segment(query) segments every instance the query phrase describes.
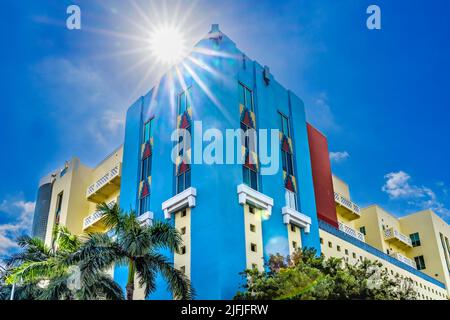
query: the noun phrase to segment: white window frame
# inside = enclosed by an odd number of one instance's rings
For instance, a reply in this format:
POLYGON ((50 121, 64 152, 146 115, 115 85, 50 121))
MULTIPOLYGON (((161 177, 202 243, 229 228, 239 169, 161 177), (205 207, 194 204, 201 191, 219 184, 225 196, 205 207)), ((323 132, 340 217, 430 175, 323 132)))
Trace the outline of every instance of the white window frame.
POLYGON ((287 189, 285 189, 285 194, 286 206, 292 209, 297 211, 298 209, 297 204, 297 200, 296 193, 293 192, 287 189))

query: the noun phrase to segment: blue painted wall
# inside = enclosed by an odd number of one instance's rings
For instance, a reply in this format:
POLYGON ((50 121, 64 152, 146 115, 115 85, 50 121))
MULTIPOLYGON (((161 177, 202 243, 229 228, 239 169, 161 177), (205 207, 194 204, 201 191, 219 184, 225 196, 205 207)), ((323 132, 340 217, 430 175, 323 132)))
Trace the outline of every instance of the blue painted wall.
MULTIPOLYGON (((301 212, 312 218, 313 223, 310 235, 302 234, 302 244, 320 249, 304 110, 301 100, 281 86, 272 76, 269 85, 264 82, 262 66, 246 57, 227 36, 223 35, 220 41, 205 38, 196 45, 221 54, 217 55, 207 55, 194 52, 178 66, 178 71, 174 68, 168 72, 152 90, 129 108, 127 115, 121 190, 121 207, 126 210, 136 208, 142 123, 154 116, 153 127, 154 144, 152 166, 152 180, 150 202, 150 209, 158 220, 164 219, 160 204, 175 195, 174 166, 170 160, 173 145, 169 138, 176 125, 176 96, 187 86, 192 85, 193 121, 201 120, 203 132, 210 128, 218 129, 224 133, 226 129, 238 129, 240 125, 238 82, 242 82, 253 89, 254 93, 257 128, 279 128, 278 110, 291 117, 295 154, 295 163, 301 212)), ((242 164, 196 164, 191 166, 191 185, 197 189, 197 203, 191 214, 191 279, 199 299, 230 299, 235 295, 242 281, 240 274, 246 267, 245 248, 245 233, 243 209, 238 203, 237 186, 242 183, 242 164)), ((273 176, 260 176, 260 191, 273 198, 275 204, 270 219, 263 222, 264 256, 276 252, 288 254, 287 229, 282 220, 281 209, 285 204, 282 168, 273 176)), ((158 278, 156 291, 151 299, 171 299, 163 278, 158 278)), ((203 133, 193 128, 192 155, 210 142, 197 142, 195 136, 200 137, 203 133)), ((116 278, 124 282, 123 270, 118 270, 116 278)))

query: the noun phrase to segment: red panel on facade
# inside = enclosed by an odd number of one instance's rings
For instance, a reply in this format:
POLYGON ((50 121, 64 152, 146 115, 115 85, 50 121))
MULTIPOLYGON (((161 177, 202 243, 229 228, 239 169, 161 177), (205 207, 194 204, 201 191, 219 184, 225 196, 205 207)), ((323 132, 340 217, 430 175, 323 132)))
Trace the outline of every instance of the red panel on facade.
POLYGON ((307 127, 309 144, 311 161, 316 205, 318 218, 338 228, 337 216, 334 197, 334 193, 331 170, 331 166, 329 156, 328 145, 326 137, 315 128, 308 123, 307 127))

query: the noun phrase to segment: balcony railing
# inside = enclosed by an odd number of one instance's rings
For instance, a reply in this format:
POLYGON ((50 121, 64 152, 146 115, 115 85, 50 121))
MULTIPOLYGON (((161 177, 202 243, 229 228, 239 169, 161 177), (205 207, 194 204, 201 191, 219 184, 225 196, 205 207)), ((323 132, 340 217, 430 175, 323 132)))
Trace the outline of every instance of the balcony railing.
POLYGON ((410 259, 403 255, 397 252, 394 252, 389 255, 400 261, 406 264, 415 269, 417 268, 415 262, 411 259, 410 259))
POLYGON ((360 217, 360 207, 356 204, 342 195, 336 192, 334 193, 335 201, 338 204, 338 212, 345 217, 349 218, 351 220, 355 219, 360 217))
POLYGON ((412 243, 411 239, 407 236, 401 233, 397 230, 395 228, 391 227, 391 228, 385 230, 384 233, 384 237, 386 241, 391 241, 395 242, 399 245, 405 246, 412 247, 412 243))
MULTIPOLYGON (((102 211, 97 211, 83 219, 83 231, 91 227, 101 220, 103 216, 103 215, 102 211)), ((114 200, 106 204, 111 208, 116 202, 116 200, 114 200)))
POLYGON ((338 221, 339 230, 340 230, 349 235, 363 242, 365 242, 365 238, 364 234, 358 231, 343 223, 339 222, 338 221))
POLYGON ((108 171, 100 178, 94 183, 90 185, 87 189, 86 196, 88 200, 95 202, 99 202, 104 201, 105 198, 120 187, 121 167, 121 163, 117 163, 113 168, 108 171))

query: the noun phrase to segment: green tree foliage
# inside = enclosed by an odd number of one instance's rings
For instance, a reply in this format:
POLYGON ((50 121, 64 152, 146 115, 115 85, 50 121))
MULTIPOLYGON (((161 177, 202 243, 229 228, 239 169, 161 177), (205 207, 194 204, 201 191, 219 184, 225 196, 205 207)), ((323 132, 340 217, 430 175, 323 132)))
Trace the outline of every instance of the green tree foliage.
POLYGON ((284 257, 278 254, 270 257, 266 265, 266 271, 261 272, 256 269, 245 270, 242 274, 246 281, 243 290, 236 294, 235 299, 262 300, 322 300, 329 299, 334 300, 351 299, 374 300, 413 300, 417 298, 417 294, 413 289, 413 284, 411 279, 399 276, 394 277, 389 275, 387 271, 380 262, 374 262, 366 259, 354 265, 348 263, 341 259, 332 257, 327 259, 317 255, 315 249, 299 249, 290 257, 284 257))
POLYGON ((167 257, 161 254, 161 250, 168 250, 172 252, 178 252, 182 242, 180 233, 170 224, 162 222, 156 222, 151 225, 141 224, 134 212, 123 212, 116 204, 111 207, 104 203, 97 208, 103 213, 104 224, 111 230, 107 233, 95 233, 89 234, 85 242, 69 259, 70 263, 81 264, 81 270, 86 273, 96 273, 111 268, 116 265, 128 267, 128 276, 126 288, 126 299, 133 300, 135 288, 135 281, 144 289, 146 298, 156 289, 156 276, 159 272, 166 280, 169 289, 177 299, 191 299, 194 294, 190 281, 180 270, 175 269, 167 257))
POLYGON ((9 299, 13 285, 15 286, 14 299, 22 299, 26 300, 37 299, 49 300, 66 299, 78 299, 82 300, 95 299, 123 299, 122 289, 116 284, 112 278, 101 270, 86 273, 83 262, 75 266, 82 271, 74 275, 70 268, 74 266, 70 261, 73 254, 82 248, 81 240, 76 236, 72 234, 64 227, 56 226, 53 235, 52 248, 47 247, 41 239, 24 236, 19 237, 17 241, 22 250, 6 259, 6 269, 0 277, 0 299, 9 299), (75 275, 77 286, 71 287, 69 279, 75 275))

